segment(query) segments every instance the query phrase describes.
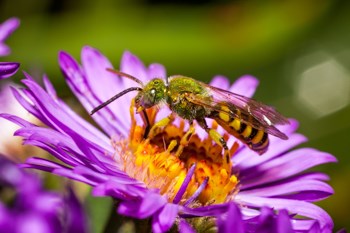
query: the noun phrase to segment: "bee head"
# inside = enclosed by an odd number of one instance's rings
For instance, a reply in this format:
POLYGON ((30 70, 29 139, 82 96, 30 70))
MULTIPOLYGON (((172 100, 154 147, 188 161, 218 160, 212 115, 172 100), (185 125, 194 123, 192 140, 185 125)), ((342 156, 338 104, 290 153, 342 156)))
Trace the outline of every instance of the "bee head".
POLYGON ((135 98, 135 104, 137 108, 140 107, 146 109, 158 104, 159 103, 163 100, 165 99, 166 86, 163 80, 158 78, 155 78, 145 85, 142 91, 139 92, 135 98))

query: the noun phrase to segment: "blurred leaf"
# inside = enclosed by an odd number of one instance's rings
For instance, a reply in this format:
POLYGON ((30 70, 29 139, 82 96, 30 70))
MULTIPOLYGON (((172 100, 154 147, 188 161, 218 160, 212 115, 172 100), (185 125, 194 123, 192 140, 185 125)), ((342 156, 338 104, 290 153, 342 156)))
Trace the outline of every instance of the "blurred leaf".
POLYGON ((94 197, 90 195, 89 195, 86 201, 87 210, 88 210, 93 233, 99 233, 103 232, 106 222, 108 219, 110 212, 111 207, 113 203, 111 198, 104 198, 94 197))

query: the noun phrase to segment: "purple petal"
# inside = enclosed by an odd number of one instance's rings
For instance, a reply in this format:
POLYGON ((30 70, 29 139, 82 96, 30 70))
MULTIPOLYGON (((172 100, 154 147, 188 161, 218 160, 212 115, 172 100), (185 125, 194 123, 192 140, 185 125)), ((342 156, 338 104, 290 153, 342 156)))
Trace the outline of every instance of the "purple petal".
POLYGON ((29 168, 36 169, 48 172, 65 177, 85 183, 93 186, 97 184, 92 181, 78 174, 76 174, 69 168, 64 166, 44 159, 34 157, 27 160, 26 164, 21 164, 21 167, 25 168, 29 168))
POLYGON ((19 117, 9 114, 4 113, 0 113, 0 117, 1 117, 10 121, 22 127, 30 127, 34 126, 33 124, 19 117))
POLYGON ((229 81, 226 77, 218 75, 214 77, 209 84, 209 85, 219 88, 226 90, 229 89, 230 82, 229 81))
POLYGON ((159 78, 166 79, 166 70, 164 66, 160 64, 156 63, 152 63, 148 68, 148 77, 152 79, 153 78, 159 78))
POLYGON ((247 208, 241 208, 241 212, 243 216, 242 215, 243 220, 252 219, 254 217, 256 217, 260 215, 260 210, 253 209, 247 208))
POLYGON ((233 229, 235 233, 244 233, 244 227, 241 212, 237 205, 233 202, 229 204, 227 213, 218 217, 218 232, 223 233, 228 233, 233 231, 233 229))
POLYGON ((54 174, 74 180, 85 183, 91 186, 93 186, 97 185, 96 183, 91 180, 86 178, 79 174, 75 174, 71 169, 55 169, 51 172, 54 174))
POLYGON ((108 175, 103 173, 96 172, 92 170, 87 167, 83 166, 77 166, 72 169, 75 174, 78 174, 96 183, 103 183, 107 181, 108 179, 108 175))
POLYGON ((235 81, 228 91, 245 96, 251 98, 254 94, 257 87, 259 83, 258 79, 255 78, 255 77, 248 75, 244 75, 235 81))
POLYGON ((11 228, 13 228, 13 225, 10 220, 14 218, 8 213, 7 208, 5 205, 5 203, 0 202, 0 231, 5 231, 4 229, 8 230, 7 231, 11 232, 15 231, 11 228))
POLYGON ((67 219, 66 220, 65 224, 66 228, 66 232, 79 232, 83 233, 85 232, 89 232, 88 227, 88 220, 86 217, 86 215, 83 207, 76 196, 73 191, 69 186, 68 188, 68 194, 66 198, 65 196, 65 205, 67 213, 69 214, 67 219))
POLYGON ((169 203, 170 204, 166 204, 157 214, 153 216, 152 222, 152 226, 153 232, 167 232, 172 226, 173 225, 178 214, 178 205, 173 204, 169 203))
POLYGON ((20 64, 15 62, 0 62, 0 80, 3 79, 10 77, 16 73, 18 69, 20 64))
POLYGON ((193 194, 190 198, 188 198, 184 204, 184 206, 187 206, 199 197, 199 196, 207 185, 209 180, 209 177, 206 177, 203 182, 202 182, 198 188, 193 194))
POLYGON ((26 168, 28 167, 28 165, 34 164, 51 168, 51 170, 56 169, 62 168, 66 168, 69 169, 69 168, 61 164, 53 162, 53 161, 48 160, 41 158, 35 157, 31 157, 27 159, 25 164, 20 164, 21 167, 26 168))
MULTIPOLYGON (((19 167, 24 168, 37 169, 43 171, 52 173, 53 172, 55 168, 54 168, 47 164, 41 165, 40 162, 36 163, 37 162, 28 162, 24 164, 19 165, 21 166, 19 167)), ((47 161, 50 162, 52 161, 47 161)))
POLYGON ((0 41, 3 41, 9 37, 18 27, 20 23, 19 19, 17 18, 11 18, 7 20, 0 25, 0 41))
POLYGON ((273 159, 283 153, 304 142, 307 141, 306 137, 300 134, 294 134, 290 136, 288 141, 284 140, 280 140, 280 142, 274 144, 270 143, 270 148, 267 152, 260 156, 253 152, 248 148, 246 147, 237 153, 233 158, 233 163, 237 165, 234 167, 242 172, 244 172, 268 161, 273 159))
MULTIPOLYGON (((290 118, 288 119, 289 123, 290 124, 282 125, 278 125, 278 129, 286 134, 286 135, 290 135, 294 133, 299 127, 299 123, 296 119, 290 118)), ((278 138, 274 137, 273 138, 272 136, 271 141, 278 140, 278 138)))
POLYGON ((19 90, 13 87, 11 87, 11 92, 12 90, 13 95, 20 105, 25 109, 31 114, 42 121, 44 124, 49 125, 50 123, 45 119, 41 117, 41 114, 37 107, 33 105, 33 104, 25 94, 23 94, 27 92, 23 89, 20 90, 22 91, 20 94, 19 90), (41 118, 43 119, 40 119, 41 118))
POLYGON ((298 122, 292 119, 289 119, 290 125, 279 127, 280 130, 286 134, 289 138, 288 140, 284 140, 274 137, 269 137, 270 141, 270 145, 268 151, 261 156, 257 156, 257 154, 252 152, 249 148, 245 147, 241 150, 233 157, 233 161, 237 166, 240 170, 255 166, 273 158, 304 142, 308 140, 304 135, 294 133, 298 126, 298 122), (254 159, 251 159, 251 156, 254 156, 254 159))
POLYGON ((299 173, 317 165, 324 164, 322 163, 337 162, 336 158, 332 155, 328 153, 318 151, 314 149, 308 148, 303 148, 301 149, 295 150, 281 156, 277 157, 273 160, 264 163, 252 168, 243 170, 240 176, 242 187, 242 189, 246 189, 255 186, 279 180, 299 173))
POLYGON ((287 211, 283 209, 283 210, 280 211, 277 217, 276 232, 281 233, 288 233, 293 232, 290 216, 289 216, 287 211))
MULTIPOLYGON (((256 207, 261 207, 266 206, 270 207, 274 209, 286 209, 291 213, 296 214, 314 219, 319 221, 322 227, 322 228, 333 229, 333 222, 330 216, 324 210, 317 206, 313 204, 303 201, 294 200, 277 198, 269 198, 253 196, 241 196, 239 192, 236 197, 240 204, 248 206, 255 208, 256 207)), ((293 220, 296 221, 298 220, 293 220)))
MULTIPOLYGON (((70 134, 75 143, 81 151, 87 158, 91 163, 96 164, 96 167, 99 172, 104 173, 113 174, 116 167, 113 168, 115 169, 111 169, 102 162, 98 157, 103 157, 103 155, 99 155, 99 152, 97 152, 88 146, 89 143, 83 138, 78 134, 71 130, 70 134)), ((109 156, 106 158, 110 158, 110 165, 115 163, 115 161, 111 159, 113 157, 109 156)))
POLYGON ((223 213, 227 212, 228 207, 229 203, 225 203, 223 204, 209 205, 207 206, 195 208, 190 208, 182 206, 180 206, 180 210, 182 218, 183 217, 191 217, 210 216, 217 216, 223 213))
MULTIPOLYGON (((86 81, 95 97, 103 102, 109 99, 113 96, 122 91, 128 87, 135 86, 135 83, 131 84, 130 86, 125 84, 126 80, 129 80, 122 77, 118 77, 111 72, 106 70, 108 68, 112 68, 112 66, 108 59, 104 56, 97 50, 93 48, 87 46, 83 48, 81 58, 82 56, 82 63, 84 70, 86 73, 86 81), (97 86, 96 77, 99 77, 97 86)), ((131 93, 124 96, 112 103, 107 106, 115 114, 114 118, 118 119, 118 122, 125 125, 126 128, 128 128, 130 124, 130 119, 129 114, 117 114, 128 112, 131 101, 131 97, 135 96, 135 93, 131 93)))
POLYGON ((174 204, 178 204, 181 200, 181 199, 187 188, 190 181, 191 180, 193 175, 196 168, 196 164, 193 164, 188 171, 186 176, 173 200, 173 202, 174 204))
MULTIPOLYGON (((244 189, 240 190, 240 195, 253 195, 263 197, 281 196, 282 194, 284 197, 288 194, 295 194, 301 192, 309 192, 312 196, 314 201, 319 200, 321 196, 323 198, 331 196, 334 192, 331 186, 321 181, 316 180, 312 180, 306 179, 303 175, 302 179, 298 179, 294 178, 293 180, 287 181, 282 181, 276 184, 265 186, 258 188, 251 189, 244 191, 244 189)), ((308 199, 302 199, 311 201, 308 197, 308 199)))
POLYGON ((11 18, 9 19, 0 25, 0 56, 5 56, 9 54, 10 52, 10 48, 4 44, 4 41, 16 30, 20 23, 19 19, 15 18, 11 18))
POLYGON ((322 232, 320 226, 321 225, 317 222, 315 222, 311 227, 309 231, 307 232, 310 233, 317 233, 322 232))
MULTIPOLYGON (((139 79, 143 82, 145 83, 150 80, 151 77, 148 76, 146 67, 145 67, 143 63, 139 58, 128 51, 125 51, 122 57, 120 66, 120 70, 125 73, 129 74, 139 79)), ((133 86, 136 84, 132 81, 127 79, 123 81, 125 81, 125 85, 129 87, 133 86)))
POLYGON ((109 175, 104 173, 100 173, 83 166, 78 166, 73 169, 74 173, 82 175, 87 178, 91 180, 93 180, 97 183, 99 183, 110 182, 115 184, 117 183, 120 185, 128 185, 142 187, 143 190, 144 188, 144 183, 141 182, 130 177, 124 173, 120 171, 116 170, 112 175, 109 175))
POLYGON ((50 226, 51 222, 45 221, 47 220, 39 215, 39 214, 31 212, 33 213, 28 213, 25 215, 21 215, 17 217, 17 222, 20 222, 20 224, 16 224, 15 227, 16 230, 13 232, 36 232, 41 233, 48 232, 52 232, 59 226, 50 226))
MULTIPOLYGON (((22 81, 29 87, 30 93, 29 97, 34 101, 34 103, 39 110, 42 115, 39 119, 46 119, 50 122, 49 125, 50 126, 61 132, 67 133, 74 132, 78 132, 91 142, 93 142, 99 145, 106 145, 106 147, 100 150, 106 150, 112 152, 113 148, 108 144, 109 140, 107 137, 98 137, 89 130, 91 127, 87 130, 84 126, 88 124, 87 122, 81 123, 80 122, 86 121, 81 118, 76 117, 72 118, 67 112, 63 111, 62 107, 56 102, 39 86, 32 80, 27 79, 22 81), (76 122, 75 120, 80 120, 76 122)), ((102 136, 102 134, 99 135, 102 136)))
POLYGON ((141 199, 140 199, 133 201, 125 201, 121 202, 118 208, 118 213, 124 215, 141 219, 149 217, 162 208, 167 204, 167 200, 162 196, 157 193, 152 192, 148 192, 146 196, 141 199))
POLYGON ((338 229, 337 233, 347 233, 347 230, 344 228, 343 228, 339 230, 338 229))
POLYGON ((55 89, 53 85, 50 81, 48 77, 46 76, 48 75, 43 75, 43 81, 45 88, 46 92, 54 99, 57 99, 57 94, 55 89))
MULTIPOLYGON (((111 179, 106 182, 97 184, 94 188, 92 192, 94 196, 109 196, 122 200, 134 201, 137 198, 143 198, 143 197, 147 191, 147 189, 143 186, 142 186, 136 181, 133 182, 129 180, 125 182, 125 181, 118 178, 114 179, 110 177, 108 178, 111 179)), ((136 201, 135 204, 137 204, 136 201)))
MULTIPOLYGON (((256 225, 254 231, 264 233, 275 232, 275 226, 274 217, 274 213, 272 209, 267 207, 263 207, 262 209, 261 207, 261 213, 255 221, 256 221, 256 225)), ((276 232, 277 233, 277 230, 276 232)))
POLYGON ((191 224, 186 223, 188 222, 183 219, 180 219, 179 228, 179 232, 182 233, 196 233, 194 229, 189 225, 191 224))
MULTIPOLYGON (((95 94, 91 89, 86 77, 82 70, 76 61, 68 54, 64 52, 59 52, 59 64, 62 71, 66 78, 68 84, 72 91, 77 97, 84 106, 87 111, 91 111, 95 107, 105 101, 98 98, 95 94)), ((94 119, 109 136, 114 135, 121 134, 126 135, 128 131, 127 125, 123 124, 113 111, 109 107, 111 106, 105 106, 107 107, 102 109, 93 116, 94 119)), ((104 71, 105 74, 108 71, 104 71)), ((97 85, 94 82, 93 85, 97 85)))
POLYGON ((23 128, 16 131, 15 135, 25 137, 25 143, 37 146, 49 151, 58 158, 68 164, 72 166, 76 166, 78 164, 84 164, 87 166, 92 166, 88 160, 83 156, 72 140, 72 139, 61 134, 53 130, 48 128, 32 127, 26 127, 28 128, 23 128), (72 154, 76 155, 72 158, 72 154), (66 153, 68 150, 69 154, 66 153), (61 150, 63 149, 66 151, 61 150))

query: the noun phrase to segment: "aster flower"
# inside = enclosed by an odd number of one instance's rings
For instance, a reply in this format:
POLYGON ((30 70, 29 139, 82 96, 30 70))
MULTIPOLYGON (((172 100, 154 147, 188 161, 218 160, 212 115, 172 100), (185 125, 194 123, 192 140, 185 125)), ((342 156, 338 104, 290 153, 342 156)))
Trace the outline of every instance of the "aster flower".
MULTIPOLYGON (((11 18, 6 21, 0 25, 0 56, 5 56, 9 54, 10 53, 10 49, 4 42, 7 38, 19 25, 19 20, 16 18, 11 18)), ((19 67, 19 63, 13 62, 0 62, 0 80, 12 76, 17 71, 19 67)))
POLYGON ((42 187, 41 183, 38 177, 21 169, 15 164, 6 159, 0 154, 0 192, 1 196, 0 203, 0 232, 36 232, 40 233, 83 232, 87 232, 85 215, 79 202, 70 189, 67 197, 63 197, 57 193, 45 191, 42 187))
MULTIPOLYGON (((27 86, 23 90, 12 90, 18 101, 32 114, 43 122, 48 127, 39 127, 16 116, 8 114, 0 115, 22 127, 15 134, 24 138, 24 143, 33 145, 43 148, 65 163, 65 165, 38 158, 28 159, 24 167, 39 169, 86 183, 93 187, 93 194, 97 196, 110 196, 118 201, 117 210, 119 214, 140 219, 152 218, 152 228, 154 232, 167 232, 176 222, 180 231, 191 232, 191 226, 199 232, 203 232, 216 226, 214 218, 230 212, 230 203, 234 202, 238 205, 243 219, 254 222, 264 211, 264 206, 279 210, 285 209, 288 213, 293 229, 299 231, 307 231, 317 223, 322 231, 330 231, 333 227, 332 219, 325 211, 312 203, 324 199, 333 193, 332 188, 324 182, 329 178, 324 173, 305 171, 317 165, 337 161, 332 155, 310 148, 302 148, 288 151, 294 147, 306 141, 305 137, 295 132, 299 124, 291 118, 290 124, 279 128, 288 136, 289 140, 270 137, 269 150, 261 157, 229 135, 213 121, 208 120, 208 124, 225 137, 232 156, 228 164, 223 161, 221 146, 216 145, 200 127, 190 128, 186 122, 178 118, 172 123, 159 130, 152 137, 142 138, 145 129, 140 116, 134 112, 132 99, 135 95, 127 94, 99 111, 92 117, 103 131, 96 128, 76 114, 58 97, 51 83, 44 77, 45 89, 41 88, 27 73, 23 83, 27 86), (189 133, 193 133, 192 137, 188 140, 189 133)), ((82 66, 64 51, 59 54, 60 66, 69 86, 88 112, 117 93, 135 85, 131 80, 119 77, 105 69, 112 68, 112 64, 98 51, 90 47, 85 47, 82 52, 82 66)), ((136 77, 145 83, 155 77, 166 77, 165 67, 155 63, 146 68, 139 59, 127 51, 122 58, 120 70, 136 77)), ((242 76, 232 86, 225 77, 216 76, 210 84, 249 97, 253 95, 258 84, 258 80, 250 76, 242 76)), ((167 116, 170 111, 165 107, 147 110, 151 125, 167 116)), ((279 218, 277 214, 272 213, 273 217, 279 218)))

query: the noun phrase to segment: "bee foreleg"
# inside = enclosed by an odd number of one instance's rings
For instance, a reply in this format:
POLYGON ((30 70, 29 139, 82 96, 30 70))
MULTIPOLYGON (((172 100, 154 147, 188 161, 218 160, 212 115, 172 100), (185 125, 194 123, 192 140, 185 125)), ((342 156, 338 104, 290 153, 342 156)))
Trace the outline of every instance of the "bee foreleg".
POLYGON ((141 116, 145 126, 144 136, 143 137, 144 139, 148 137, 150 130, 150 123, 147 113, 145 109, 143 109, 141 113, 141 116))
POLYGON ((147 137, 147 140, 149 140, 155 137, 160 132, 162 128, 170 124, 174 121, 175 117, 175 115, 176 114, 172 113, 171 114, 155 123, 151 128, 147 137))
POLYGON ((224 162, 228 170, 229 168, 230 170, 230 153, 227 144, 225 140, 216 130, 209 128, 205 120, 206 119, 196 119, 198 123, 209 135, 212 139, 224 149, 224 162))

